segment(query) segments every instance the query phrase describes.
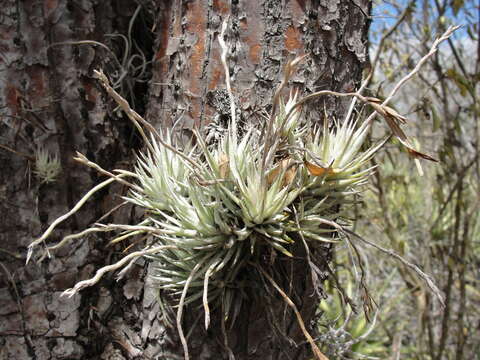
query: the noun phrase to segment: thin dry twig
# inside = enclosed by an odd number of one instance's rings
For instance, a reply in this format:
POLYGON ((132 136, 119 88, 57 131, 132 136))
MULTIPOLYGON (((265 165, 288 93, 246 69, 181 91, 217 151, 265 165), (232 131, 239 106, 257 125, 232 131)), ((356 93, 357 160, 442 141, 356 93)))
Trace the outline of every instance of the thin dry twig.
POLYGON ((185 360, 190 360, 189 354, 188 345, 183 331, 181 321, 182 323, 182 318, 185 299, 191 282, 194 278, 196 274, 199 269, 205 262, 208 258, 204 258, 201 262, 197 263, 190 273, 182 291, 181 297, 179 302, 176 319, 177 326, 177 330, 184 350, 184 356, 185 360))
MULTIPOLYGON (((24 313, 22 303, 22 297, 21 297, 13 275, 11 273, 7 267, 4 263, 0 261, 0 266, 3 270, 5 272, 6 276, 10 282, 11 285, 16 297, 16 301, 19 312, 20 313, 22 314, 22 318, 24 317, 24 313)), ((25 323, 22 324, 25 325, 25 323)))
POLYGON ((20 152, 17 151, 5 145, 0 144, 0 148, 2 148, 17 155, 25 158, 31 161, 35 162, 35 156, 34 156, 20 152))
POLYGON ((402 12, 397 18, 397 20, 388 30, 384 32, 379 42, 375 55, 374 59, 371 64, 371 68, 366 78, 358 91, 360 93, 369 85, 376 69, 380 56, 383 51, 383 47, 386 41, 396 30, 406 18, 408 14, 412 11, 412 7, 415 5, 415 0, 411 0, 402 12))
POLYGON ((234 97, 232 92, 230 74, 228 63, 227 64, 228 47, 225 42, 224 38, 228 24, 229 17, 227 16, 222 25, 221 32, 218 38, 219 43, 222 50, 221 57, 221 61, 224 68, 225 74, 225 80, 227 91, 229 96, 230 104, 231 119, 232 123, 231 127, 233 131, 234 136, 236 137, 237 131, 236 110, 234 97))
POLYGON ((396 259, 406 266, 412 270, 421 278, 422 278, 442 305, 445 308, 445 303, 441 292, 434 282, 432 278, 427 274, 422 271, 418 266, 409 262, 399 255, 392 250, 384 248, 372 242, 365 239, 359 235, 347 229, 343 228, 344 232, 357 238, 367 244, 396 259))
POLYGON ((439 211, 437 216, 433 222, 432 226, 430 228, 430 232, 436 227, 438 223, 442 218, 445 211, 452 200, 455 193, 464 180, 464 178, 469 169, 476 163, 478 159, 480 154, 477 153, 473 159, 458 172, 458 179, 450 191, 440 210, 439 211))
POLYGON ((97 220, 94 222, 98 223, 102 222, 101 221, 105 219, 116 211, 120 209, 122 207, 130 203, 129 201, 123 201, 123 202, 117 205, 110 210, 104 214, 97 220))
POLYGON ((128 262, 136 258, 147 255, 154 254, 162 250, 169 249, 178 249, 178 247, 173 245, 164 245, 140 251, 134 252, 124 257, 120 260, 114 264, 103 267, 98 270, 93 278, 86 280, 81 281, 77 283, 74 287, 66 290, 61 295, 71 297, 80 291, 81 289, 92 286, 98 282, 104 275, 109 272, 114 271, 124 266, 128 262))
MULTIPOLYGON (((299 235, 301 239, 305 249, 306 255, 306 259, 310 269, 312 284, 315 292, 319 297, 321 296, 319 288, 320 288, 320 283, 318 274, 321 272, 317 265, 313 262, 311 258, 310 249, 302 231, 299 231, 299 235)), ((294 205, 292 207, 295 217, 295 221, 298 228, 301 229, 300 222, 298 217, 298 213, 294 205)), ((328 269, 328 263, 327 266, 328 269)))
POLYGON ((118 59, 115 54, 109 47, 102 43, 97 41, 91 40, 83 40, 79 41, 70 41, 58 42, 50 44, 47 48, 47 50, 51 48, 56 46, 69 45, 94 45, 99 46, 103 48, 110 54, 117 64, 122 71, 126 73, 123 66, 122 65, 118 59))
POLYGON ((280 294, 287 304, 291 307, 295 314, 300 327, 305 337, 308 341, 317 359, 322 360, 329 360, 320 350, 316 344, 314 340, 308 332, 306 328, 300 313, 296 306, 293 302, 286 294, 276 283, 270 275, 261 268, 258 264, 250 263, 252 265, 257 268, 258 271, 262 273, 262 274, 280 294))
POLYGON ((448 28, 444 34, 434 41, 430 50, 417 64, 414 69, 398 82, 392 90, 386 99, 382 102, 378 99, 364 96, 359 93, 363 90, 363 86, 356 93, 340 93, 328 90, 324 90, 310 94, 298 101, 290 110, 286 116, 285 122, 297 111, 300 106, 311 99, 326 95, 331 95, 341 97, 353 97, 373 107, 375 111, 368 117, 362 126, 366 128, 371 127, 374 118, 378 113, 384 117, 392 132, 401 143, 415 159, 420 175, 424 174, 417 158, 422 158, 433 161, 437 161, 431 157, 416 150, 398 124, 399 123, 405 123, 406 119, 391 108, 387 106, 388 103, 403 85, 415 75, 429 58, 436 53, 440 44, 451 36, 456 29, 460 28, 457 26, 448 28))
MULTIPOLYGON (((370 313, 373 311, 374 307, 379 307, 374 300, 370 295, 368 288, 366 284, 366 277, 367 273, 365 269, 364 262, 362 258, 359 250, 350 240, 347 235, 345 240, 347 243, 353 250, 358 260, 358 265, 360 269, 360 274, 359 289, 361 292, 360 296, 362 300, 363 309, 367 322, 370 322, 370 313)), ((346 326, 346 322, 343 325, 344 329, 346 326)))
POLYGON ((208 329, 210 322, 210 311, 208 301, 208 289, 209 279, 214 268, 218 265, 219 261, 212 263, 207 270, 204 276, 204 286, 202 300, 204 309, 205 319, 205 329, 208 329))
POLYGON ((151 152, 155 154, 155 150, 140 124, 146 127, 150 133, 155 136, 157 140, 160 144, 180 157, 198 169, 202 167, 188 156, 179 151, 173 146, 164 141, 163 138, 158 131, 135 111, 131 108, 127 101, 116 91, 110 86, 108 79, 101 70, 94 70, 94 77, 98 79, 109 95, 113 98, 128 117, 130 119, 141 135, 145 143, 151 152))
MULTIPOLYGON (((98 191, 107 186, 116 180, 116 178, 111 178, 106 180, 94 187, 85 194, 82 198, 70 211, 56 219, 48 228, 41 237, 34 241, 28 246, 28 250, 26 262, 28 264, 29 260, 30 260, 33 253, 33 250, 36 246, 45 241, 46 238, 50 235, 57 225, 64 221, 77 212, 84 204, 90 197, 98 191)), ((118 176, 120 177, 126 176, 122 174, 118 176)))
POLYGON ((81 238, 91 233, 98 232, 100 232, 113 231, 111 230, 99 227, 92 227, 78 233, 73 234, 66 236, 60 241, 56 244, 51 246, 46 247, 44 254, 38 259, 39 263, 43 261, 48 255, 51 251, 55 250, 62 247, 68 242, 71 240, 81 238))
MULTIPOLYGON (((415 0, 411 0, 407 5, 402 13, 398 17, 396 22, 388 30, 384 32, 380 40, 374 59, 371 63, 371 67, 369 72, 367 76, 361 85, 357 92, 361 94, 365 88, 367 88, 370 84, 374 74, 381 54, 386 40, 390 37, 401 24, 403 22, 415 3, 415 0)), ((351 103, 344 121, 349 121, 354 109, 356 104, 357 98, 354 98, 351 103)))
MULTIPOLYGON (((451 26, 446 30, 444 34, 435 40, 427 54, 422 57, 413 70, 401 79, 395 86, 385 100, 381 103, 380 107, 385 107, 390 101, 402 86, 416 74, 427 60, 436 53, 440 44, 451 36, 460 26, 451 26)), ((397 135, 398 134, 403 136, 397 136, 398 140, 408 149, 410 153, 416 157, 415 162, 420 175, 423 175, 423 171, 417 156, 427 158, 425 159, 434 160, 434 159, 427 157, 416 151, 406 136, 401 130, 399 126, 390 117, 386 117, 382 113, 378 111, 380 109, 375 108, 375 111, 367 118, 366 122, 370 124, 378 113, 385 117, 392 131, 397 135)))
POLYGON ((158 233, 156 234, 162 233, 162 231, 156 227, 152 227, 143 225, 136 225, 114 224, 98 224, 97 222, 96 226, 104 228, 110 230, 120 230, 133 231, 137 231, 148 232, 153 234, 158 233))
MULTIPOLYGON (((417 73, 418 73, 420 69, 428 59, 432 56, 438 51, 438 47, 441 43, 449 38, 460 26, 450 26, 440 37, 435 40, 431 47, 429 52, 421 58, 419 62, 416 64, 415 68, 398 82, 384 101, 381 105, 386 105, 391 100, 401 87, 417 73)), ((367 120, 368 122, 371 116, 372 117, 373 113, 367 120)))
POLYGON ((99 165, 89 160, 86 156, 81 153, 77 151, 76 154, 77 156, 73 158, 74 160, 78 162, 94 169, 100 173, 115 179, 118 182, 126 186, 134 189, 137 191, 143 191, 140 187, 122 179, 119 175, 115 175, 108 171, 104 169, 99 165))

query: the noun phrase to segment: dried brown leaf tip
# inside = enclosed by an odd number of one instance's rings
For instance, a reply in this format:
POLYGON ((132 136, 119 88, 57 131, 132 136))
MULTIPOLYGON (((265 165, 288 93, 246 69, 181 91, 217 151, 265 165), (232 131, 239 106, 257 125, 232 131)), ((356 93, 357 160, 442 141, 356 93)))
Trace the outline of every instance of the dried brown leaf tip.
POLYGON ((438 160, 428 155, 417 151, 411 148, 407 147, 408 154, 415 158, 423 158, 423 159, 435 162, 438 162, 438 160))
POLYGON ((337 173, 337 172, 338 171, 331 167, 324 167, 316 165, 306 160, 305 159, 304 164, 308 171, 310 175, 316 176, 320 176, 331 175, 337 173))
POLYGON ((377 113, 381 114, 384 117, 389 117, 394 119, 398 121, 403 124, 405 124, 407 120, 407 118, 399 114, 397 111, 390 107, 382 104, 382 100, 372 97, 366 97, 365 99, 368 101, 369 105, 373 107, 377 113))
POLYGON ((296 175, 297 171, 297 167, 296 165, 293 165, 289 166, 285 173, 282 186, 287 186, 291 184, 293 181, 296 175))
POLYGON ((224 179, 228 177, 230 169, 229 163, 229 159, 227 155, 225 153, 221 153, 218 160, 219 168, 220 178, 224 179))
POLYGON ((407 122, 407 118, 401 115, 390 107, 381 104, 381 100, 376 98, 368 97, 367 100, 369 105, 373 107, 377 113, 379 113, 386 121, 389 127, 393 134, 400 142, 403 146, 407 148, 409 155, 417 159, 420 158, 431 161, 437 162, 439 161, 430 156, 426 154, 420 152, 414 149, 409 140, 407 136, 400 127, 399 123, 404 124, 407 122))
POLYGON ((283 187, 290 185, 293 181, 297 173, 298 166, 294 160, 290 158, 286 158, 279 162, 276 166, 267 176, 267 183, 269 186, 283 173, 282 186, 283 187))

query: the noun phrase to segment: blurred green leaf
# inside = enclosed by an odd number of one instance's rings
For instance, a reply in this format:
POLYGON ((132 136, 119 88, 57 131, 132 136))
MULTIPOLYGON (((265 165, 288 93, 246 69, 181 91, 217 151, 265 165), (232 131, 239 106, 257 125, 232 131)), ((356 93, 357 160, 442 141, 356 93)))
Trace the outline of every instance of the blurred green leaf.
POLYGON ((472 91, 471 86, 468 80, 463 76, 457 72, 454 68, 449 68, 445 73, 446 76, 452 80, 453 80, 456 85, 459 89, 462 96, 466 96, 469 92, 471 93, 472 91))
POLYGON ((454 15, 457 16, 457 15, 459 11, 463 6, 464 4, 464 0, 453 0, 452 3, 452 7, 454 15))

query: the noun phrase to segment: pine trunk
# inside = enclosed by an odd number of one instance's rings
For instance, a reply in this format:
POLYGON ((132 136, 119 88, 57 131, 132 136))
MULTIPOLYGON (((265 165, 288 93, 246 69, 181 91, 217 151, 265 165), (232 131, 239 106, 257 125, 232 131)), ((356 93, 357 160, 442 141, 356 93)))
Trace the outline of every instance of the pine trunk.
MULTIPOLYGON (((122 257, 123 247, 106 247, 107 238, 94 236, 78 239, 39 264, 31 263, 25 266, 26 248, 52 221, 72 208, 89 188, 103 179, 98 173, 76 163, 73 158, 77 150, 107 170, 132 166, 133 154, 142 144, 127 119, 117 112, 92 76, 93 69, 102 68, 136 109, 158 128, 180 124, 186 137, 193 126, 201 127, 229 116, 218 37, 223 20, 229 17, 227 35, 233 90, 243 121, 255 121, 262 127, 262 111, 269 111, 273 92, 280 80, 285 62, 298 55, 309 54, 292 82, 303 94, 324 89, 351 91, 357 88, 366 59, 366 36, 370 1, 300 0, 236 0, 183 1, 47 0, 4 0, 0 16, 0 209, 0 359, 182 359, 183 352, 175 327, 167 326, 156 299, 157 293, 145 283, 148 263, 137 263, 119 283, 111 276, 72 298, 59 297, 61 293, 78 281, 92 276, 95 270, 122 257), (59 156, 62 168, 55 182, 44 182, 36 175, 35 158, 41 148, 59 156), (121 76, 121 70, 129 70, 129 75, 121 76), (79 42, 93 39, 97 44, 79 42), (108 45, 109 51, 97 43, 108 45)), ((186 308, 183 328, 188 332, 191 359, 228 359, 227 343, 237 359, 308 359, 312 356, 294 315, 280 297, 273 303, 258 301, 254 288, 243 294, 247 300, 233 327, 227 329, 227 342, 222 334, 220 318, 214 316, 210 329, 205 332, 198 307, 186 308)), ((294 259, 267 259, 280 275, 275 279, 297 305, 311 333, 315 334, 315 316, 321 294, 313 292, 310 274, 299 245, 294 259)), ((83 229, 123 201, 117 195, 127 191, 114 185, 90 201, 73 217, 56 230, 51 241, 83 229)), ((346 107, 336 99, 326 98, 309 105, 307 113, 311 119, 323 119, 325 111, 340 120, 346 107)), ((127 223, 139 214, 125 206, 102 221, 127 223)), ((314 254, 326 264, 322 270, 327 278, 330 247, 317 248, 314 254)))

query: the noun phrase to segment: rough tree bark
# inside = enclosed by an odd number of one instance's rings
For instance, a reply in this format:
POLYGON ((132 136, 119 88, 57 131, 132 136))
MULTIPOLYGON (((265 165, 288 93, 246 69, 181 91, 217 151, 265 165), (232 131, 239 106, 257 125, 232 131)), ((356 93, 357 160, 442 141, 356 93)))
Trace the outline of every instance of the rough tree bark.
MULTIPOLYGON (((123 88, 140 112, 158 128, 169 126, 178 118, 186 129, 207 124, 211 119, 228 116, 221 100, 224 95, 224 76, 217 39, 223 19, 229 16, 228 41, 231 50, 229 59, 235 95, 244 120, 261 121, 260 109, 269 109, 272 94, 281 76, 283 66, 290 57, 306 53, 311 55, 292 81, 304 93, 322 89, 350 91, 357 87, 366 61, 366 36, 370 4, 369 0, 257 0, 162 1, 68 0, 5 0, 0 11, 0 205, 0 359, 165 359, 182 358, 182 350, 174 328, 165 327, 153 290, 143 283, 148 266, 142 263, 135 266, 124 281, 116 282, 112 276, 71 299, 60 297, 61 292, 79 280, 90 277, 95 269, 122 256, 123 248, 105 247, 107 239, 96 236, 79 241, 58 252, 41 264, 24 266, 27 244, 57 217, 70 209, 86 190, 101 179, 98 174, 75 163, 72 158, 77 150, 108 169, 130 166, 133 151, 141 145, 126 119, 114 111, 114 106, 92 78, 92 69, 103 68, 107 74, 119 70, 110 53, 98 45, 54 45, 60 42, 94 40, 108 45, 121 60, 126 48, 121 39, 107 34, 122 34, 139 44, 131 47, 130 56, 136 52, 152 59, 148 67, 152 74, 148 86, 127 76, 123 88), (56 182, 44 184, 34 174, 34 156, 40 146, 60 156, 62 170, 56 182), (130 28, 138 4, 140 11, 130 28)), ((281 301, 268 305, 254 300, 247 302, 235 327, 228 331, 228 339, 237 359, 307 359, 310 354, 293 316, 281 301), (272 328, 271 316, 281 315, 281 322, 272 328)), ((276 261, 274 266, 293 279, 291 283, 276 279, 288 290, 308 325, 313 322, 319 298, 312 291, 306 265, 300 260, 276 261)), ((126 190, 116 187, 100 194, 54 234, 54 239, 82 229, 122 201, 114 195, 126 190)), ((217 318, 208 332, 197 326, 189 339, 191 359, 218 359, 227 357, 217 318)), ((307 115, 318 118, 325 108, 330 115, 342 117, 343 104, 331 98, 310 105, 307 115)), ((127 222, 136 213, 126 206, 104 221, 127 222)), ((199 312, 193 308, 186 311, 184 328, 190 330, 199 312)), ((320 247, 315 254, 327 261, 330 249, 320 247)))

